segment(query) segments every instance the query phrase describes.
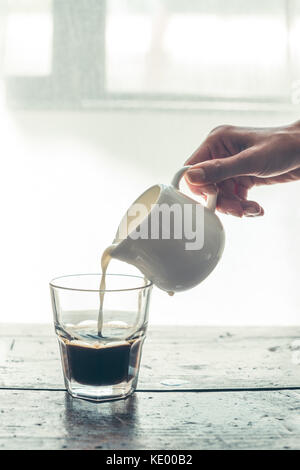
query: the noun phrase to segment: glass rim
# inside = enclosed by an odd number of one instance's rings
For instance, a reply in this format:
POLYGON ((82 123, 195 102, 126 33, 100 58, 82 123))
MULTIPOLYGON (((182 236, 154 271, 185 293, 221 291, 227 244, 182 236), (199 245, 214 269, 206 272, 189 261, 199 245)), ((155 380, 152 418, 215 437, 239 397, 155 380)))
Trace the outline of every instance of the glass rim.
POLYGON ((82 292, 99 292, 97 293, 105 292, 103 293, 110 292, 116 292, 137 291, 142 290, 153 286, 153 282, 141 276, 136 275, 111 273, 107 273, 106 276, 110 276, 129 277, 133 278, 142 279, 146 284, 142 286, 138 287, 127 288, 121 289, 90 289, 82 288, 66 287, 54 283, 60 279, 83 276, 101 276, 103 273, 80 273, 78 274, 72 274, 60 276, 54 278, 49 282, 49 286, 53 288, 65 290, 75 291, 82 292))

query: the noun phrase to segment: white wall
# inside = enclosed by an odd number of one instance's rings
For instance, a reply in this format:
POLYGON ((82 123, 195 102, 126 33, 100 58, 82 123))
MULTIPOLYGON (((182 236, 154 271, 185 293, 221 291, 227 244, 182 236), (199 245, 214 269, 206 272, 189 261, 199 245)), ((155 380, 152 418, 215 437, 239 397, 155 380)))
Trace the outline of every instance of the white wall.
MULTIPOLYGON (((56 275, 80 272, 98 272, 101 250, 111 241, 121 216, 131 202, 147 187, 158 182, 167 183, 178 168, 212 128, 222 123, 259 126, 284 124, 299 118, 299 114, 283 114, 239 113, 103 111, 98 112, 14 112, 9 114, 2 109, 0 116, 1 200, 2 204, 1 255, 1 298, 0 321, 23 322, 50 322, 52 317, 47 281, 56 275)), ((220 264, 207 280, 193 290, 170 297, 156 289, 153 293, 151 312, 151 323, 227 324, 299 324, 300 297, 299 286, 300 262, 300 183, 255 189, 253 194, 266 210, 263 218, 238 220, 228 216, 222 216, 227 238, 224 256, 220 264)), ((119 264, 114 268, 125 271, 127 267, 119 264)))

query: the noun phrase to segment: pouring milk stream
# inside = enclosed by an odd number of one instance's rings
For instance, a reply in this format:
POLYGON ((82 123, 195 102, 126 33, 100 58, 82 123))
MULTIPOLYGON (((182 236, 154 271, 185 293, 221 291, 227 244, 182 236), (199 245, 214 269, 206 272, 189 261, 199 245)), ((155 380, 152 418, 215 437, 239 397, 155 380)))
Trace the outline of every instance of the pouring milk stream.
POLYGON ((150 280, 158 287, 171 295, 175 292, 183 291, 194 287, 207 277, 217 264, 223 253, 225 238, 223 226, 215 213, 217 195, 209 195, 206 206, 182 193, 179 189, 180 180, 189 166, 185 166, 177 172, 169 186, 161 184, 155 185, 146 190, 129 208, 121 221, 114 242, 104 250, 101 260, 102 273, 100 287, 100 305, 98 319, 98 335, 102 336, 104 293, 106 285, 106 273, 110 260, 114 258, 132 264, 141 271, 145 278, 150 280))

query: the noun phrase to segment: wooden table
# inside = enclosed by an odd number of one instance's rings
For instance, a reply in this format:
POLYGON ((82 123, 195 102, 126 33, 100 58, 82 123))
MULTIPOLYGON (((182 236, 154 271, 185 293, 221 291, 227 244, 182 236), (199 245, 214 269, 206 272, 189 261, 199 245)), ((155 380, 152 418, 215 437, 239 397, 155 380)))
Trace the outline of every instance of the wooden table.
POLYGON ((178 449, 182 450, 199 449, 300 449, 300 327, 291 328, 151 327, 145 343, 138 390, 133 397, 124 400, 99 404, 73 399, 66 393, 63 383, 57 342, 51 326, 43 325, 11 325, 0 325, 0 449, 178 449))

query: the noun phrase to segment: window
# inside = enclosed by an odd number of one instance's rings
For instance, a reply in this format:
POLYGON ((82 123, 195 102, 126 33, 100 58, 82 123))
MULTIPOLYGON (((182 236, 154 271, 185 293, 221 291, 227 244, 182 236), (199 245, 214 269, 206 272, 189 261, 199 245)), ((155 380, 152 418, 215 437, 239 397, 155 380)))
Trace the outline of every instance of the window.
POLYGON ((186 107, 277 103, 287 104, 291 102, 291 93, 300 76, 299 64, 300 54, 299 3, 295 0, 253 0, 247 3, 236 0, 191 0, 187 2, 179 0, 90 0, 14 0, 3 7, 2 18, 5 24, 3 55, 4 71, 7 99, 11 106, 35 108, 96 108, 106 106, 132 106, 186 107))

